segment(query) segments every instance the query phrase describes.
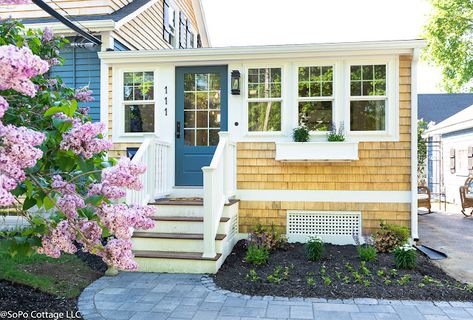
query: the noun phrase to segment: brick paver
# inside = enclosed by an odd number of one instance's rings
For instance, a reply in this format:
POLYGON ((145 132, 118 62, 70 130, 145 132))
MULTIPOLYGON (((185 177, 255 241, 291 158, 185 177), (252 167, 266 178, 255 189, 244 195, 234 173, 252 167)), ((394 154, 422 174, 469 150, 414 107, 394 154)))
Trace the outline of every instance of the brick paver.
POLYGON ((209 276, 182 274, 131 273, 121 273, 114 277, 102 277, 86 288, 79 298, 78 308, 85 320, 136 320, 140 319, 153 320, 244 320, 259 319, 264 320, 289 319, 346 320, 395 319, 419 320, 442 319, 450 320, 457 319, 473 319, 473 302, 420 301, 406 300, 384 300, 360 298, 356 299, 342 299, 298 298, 244 295, 217 288, 209 276))

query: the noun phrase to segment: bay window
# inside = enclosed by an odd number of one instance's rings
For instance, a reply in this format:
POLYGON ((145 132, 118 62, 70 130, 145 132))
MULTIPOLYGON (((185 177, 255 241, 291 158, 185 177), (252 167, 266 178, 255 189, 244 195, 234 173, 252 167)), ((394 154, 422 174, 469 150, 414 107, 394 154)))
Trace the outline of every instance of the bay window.
POLYGON ((155 121, 154 110, 155 106, 154 99, 154 72, 124 72, 123 77, 123 97, 124 119, 124 133, 133 133, 154 132, 155 128, 155 121))
POLYGON ((328 131, 333 121, 333 66, 307 66, 298 68, 298 124, 305 126, 311 131, 328 131))
POLYGON ((378 65, 350 65, 350 131, 386 131, 386 107, 387 103, 386 84, 386 64, 378 65))
POLYGON ((247 107, 248 115, 248 131, 253 132, 270 132, 281 131, 281 126, 282 86, 282 81, 281 68, 250 68, 248 71, 248 86, 247 91, 248 103, 247 107))

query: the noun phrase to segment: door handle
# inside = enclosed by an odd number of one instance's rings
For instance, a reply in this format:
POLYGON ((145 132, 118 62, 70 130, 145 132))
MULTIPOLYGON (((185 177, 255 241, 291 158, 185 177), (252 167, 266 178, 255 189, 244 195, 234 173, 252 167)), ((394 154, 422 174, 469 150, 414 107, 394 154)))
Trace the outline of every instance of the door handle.
POLYGON ((179 139, 180 139, 180 138, 181 132, 180 134, 181 129, 181 125, 180 121, 177 121, 176 124, 176 138, 179 139))

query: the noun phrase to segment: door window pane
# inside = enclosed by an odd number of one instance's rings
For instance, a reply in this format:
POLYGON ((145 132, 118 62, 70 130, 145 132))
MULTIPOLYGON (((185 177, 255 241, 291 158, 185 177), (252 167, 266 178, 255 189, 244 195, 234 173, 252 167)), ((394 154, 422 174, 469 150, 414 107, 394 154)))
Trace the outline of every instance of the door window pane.
POLYGON ((303 102, 299 102, 299 125, 303 125, 307 127, 310 131, 329 131, 330 128, 333 121, 332 116, 332 101, 305 101, 303 102))
POLYGON ((362 101, 350 101, 350 127, 351 131, 380 131, 385 130, 385 100, 366 100, 362 101))
POLYGON ((147 104, 145 105, 125 105, 125 132, 154 132, 154 104, 147 104))
POLYGON ((278 102, 250 102, 248 109, 248 131, 281 131, 281 102, 277 101, 278 102))

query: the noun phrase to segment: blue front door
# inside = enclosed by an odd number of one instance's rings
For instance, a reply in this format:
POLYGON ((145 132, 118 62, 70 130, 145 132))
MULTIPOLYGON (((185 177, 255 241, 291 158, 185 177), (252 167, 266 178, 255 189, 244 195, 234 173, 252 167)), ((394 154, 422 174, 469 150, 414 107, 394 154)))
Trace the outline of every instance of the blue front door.
POLYGON ((219 139, 218 132, 227 130, 227 94, 228 90, 227 75, 227 66, 205 66, 201 67, 176 67, 176 74, 176 174, 175 186, 203 186, 203 174, 201 168, 210 164, 219 139))

